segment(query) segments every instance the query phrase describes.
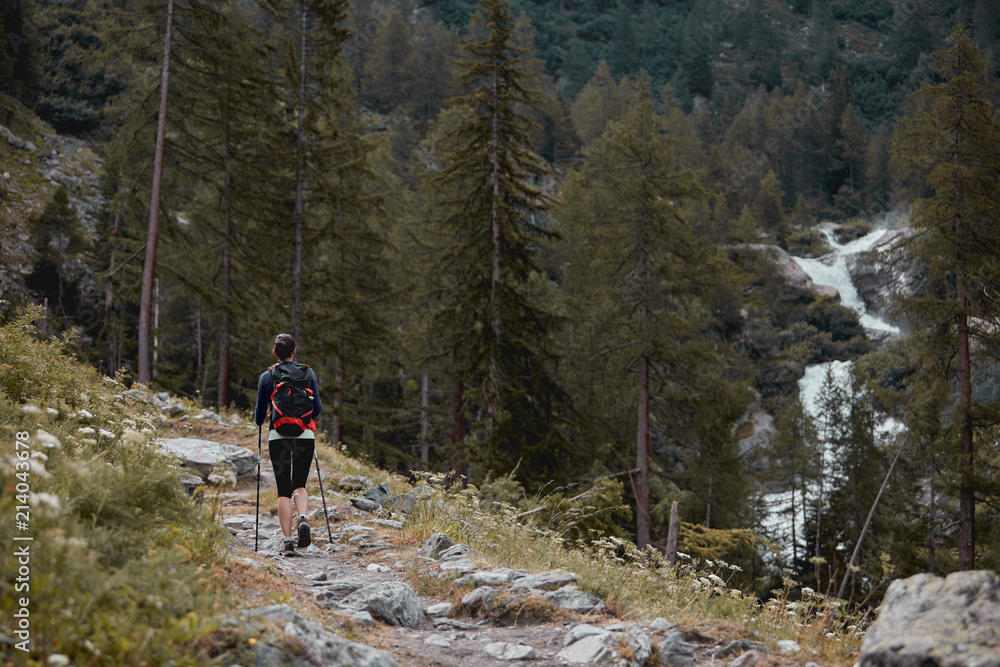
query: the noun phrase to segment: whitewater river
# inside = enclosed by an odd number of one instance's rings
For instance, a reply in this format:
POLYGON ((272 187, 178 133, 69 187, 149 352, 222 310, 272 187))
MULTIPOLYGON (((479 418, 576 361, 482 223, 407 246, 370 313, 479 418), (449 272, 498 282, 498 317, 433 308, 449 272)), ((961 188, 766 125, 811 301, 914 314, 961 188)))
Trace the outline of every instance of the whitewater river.
MULTIPOLYGON (((867 312, 864 302, 859 295, 847 268, 847 257, 869 250, 876 245, 889 228, 879 227, 868 234, 847 244, 839 244, 832 230, 821 229, 832 252, 818 259, 792 258, 816 284, 835 288, 839 292, 842 304, 858 313, 860 322, 868 333, 894 336, 900 333, 898 328, 878 317, 867 312)), ((799 394, 805 410, 815 418, 818 413, 818 398, 829 368, 838 380, 843 381, 849 377, 852 365, 851 361, 833 361, 807 366, 798 384, 799 394)), ((765 501, 769 511, 764 527, 777 544, 783 547, 784 554, 791 560, 792 521, 790 509, 792 492, 766 494, 765 501)), ((796 510, 795 529, 801 545, 806 511, 801 506, 801 493, 797 491, 795 498, 796 510)), ((892 419, 879 426, 879 433, 884 435, 898 428, 898 424, 892 419)), ((809 487, 810 514, 815 511, 816 488, 809 487)), ((826 472, 830 473, 829 464, 833 457, 829 450, 824 457, 826 472)))

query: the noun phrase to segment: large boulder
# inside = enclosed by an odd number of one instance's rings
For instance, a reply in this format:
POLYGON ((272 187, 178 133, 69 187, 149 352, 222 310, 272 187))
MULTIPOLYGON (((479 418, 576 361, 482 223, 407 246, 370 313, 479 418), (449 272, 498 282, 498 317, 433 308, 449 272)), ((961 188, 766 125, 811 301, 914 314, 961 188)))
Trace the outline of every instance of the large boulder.
POLYGON ((161 450, 176 457, 181 461, 181 465, 195 470, 203 479, 207 479, 218 468, 226 468, 231 466, 238 478, 253 473, 257 465, 257 453, 238 446, 223 444, 195 438, 177 438, 165 439, 161 438, 154 441, 161 450))
POLYGON ((391 625, 409 627, 415 627, 424 621, 424 615, 419 600, 414 590, 407 584, 400 582, 382 582, 367 586, 351 594, 342 601, 341 605, 361 611, 367 611, 376 617, 391 625))
POLYGON ((928 574, 922 574, 893 582, 888 589, 877 620, 868 631, 860 649, 859 666, 921 667, 928 664, 943 667, 1000 667, 1000 577, 989 571, 955 572, 943 578, 928 574))
POLYGON ((724 248, 731 251, 751 250, 767 257, 771 263, 783 277, 786 284, 797 288, 811 291, 818 295, 831 298, 839 302, 840 296, 836 289, 828 286, 816 285, 809 276, 792 258, 787 251, 777 245, 763 244, 732 244, 724 248))

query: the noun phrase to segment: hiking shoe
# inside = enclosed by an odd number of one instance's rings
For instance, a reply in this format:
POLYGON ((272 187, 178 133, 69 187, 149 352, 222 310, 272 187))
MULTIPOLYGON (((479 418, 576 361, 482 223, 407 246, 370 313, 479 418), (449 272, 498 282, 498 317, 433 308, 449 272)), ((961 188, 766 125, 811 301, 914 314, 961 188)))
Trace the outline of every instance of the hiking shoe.
POLYGON ((303 514, 298 517, 297 528, 297 533, 298 539, 297 546, 300 548, 308 547, 311 543, 311 537, 310 528, 306 518, 303 514))
POLYGON ((288 556, 289 555, 295 555, 295 543, 290 540, 286 539, 282 541, 282 545, 280 549, 280 555, 288 556))

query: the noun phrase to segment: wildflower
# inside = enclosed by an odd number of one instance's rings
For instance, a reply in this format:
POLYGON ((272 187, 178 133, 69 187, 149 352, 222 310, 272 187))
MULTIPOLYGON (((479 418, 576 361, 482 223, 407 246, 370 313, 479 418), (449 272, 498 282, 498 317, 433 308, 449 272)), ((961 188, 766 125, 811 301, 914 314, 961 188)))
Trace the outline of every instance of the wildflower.
POLYGON ((33 507, 42 507, 54 511, 58 511, 60 508, 60 503, 57 495, 41 492, 36 493, 32 492, 29 497, 29 505, 33 507))
POLYGON ((735 572, 743 572, 742 568, 737 565, 728 565, 729 569, 735 572))
POLYGON ((39 428, 35 433, 35 441, 40 445, 46 449, 62 449, 62 444, 57 437, 39 428))
POLYGON ((790 610, 794 610, 798 608, 799 607, 798 603, 794 602, 790 602, 786 604, 786 608, 790 610))
POLYGON ((710 567, 714 567, 714 562, 711 560, 706 559, 706 564, 710 567))
POLYGON ((802 590, 802 594, 805 596, 810 596, 814 594, 814 590, 812 588, 808 587, 803 587, 802 590))
POLYGON ((718 576, 714 574, 710 574, 708 578, 713 582, 717 584, 719 584, 724 585, 724 581, 718 576))
POLYGON ((40 415, 42 411, 39 407, 32 405, 22 405, 21 408, 21 412, 31 415, 40 415))
POLYGON ((685 553, 679 552, 680 551, 676 552, 677 557, 681 559, 688 560, 692 557, 691 556, 685 553))

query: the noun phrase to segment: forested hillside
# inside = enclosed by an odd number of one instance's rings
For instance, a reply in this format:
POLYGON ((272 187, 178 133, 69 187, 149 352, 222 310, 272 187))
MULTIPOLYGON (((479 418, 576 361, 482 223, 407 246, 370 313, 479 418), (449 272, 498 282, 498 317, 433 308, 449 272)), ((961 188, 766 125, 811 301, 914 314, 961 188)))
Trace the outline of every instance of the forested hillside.
POLYGON ((863 544, 848 596, 871 603, 891 578, 921 572, 1000 566, 995 482, 997 264, 998 132, 995 119, 1000 7, 988 0, 558 0, 401 0, 5 0, 0 11, 0 124, 8 129, 0 154, 4 291, 0 315, 10 321, 30 302, 46 307, 40 330, 74 336, 77 355, 108 375, 116 372, 221 409, 248 409, 276 333, 288 330, 300 340, 299 359, 316 369, 325 403, 322 428, 351 451, 391 470, 454 470, 491 497, 515 504, 525 495, 585 493, 605 512, 593 528, 664 549, 674 502, 683 521, 705 526, 705 540, 752 564, 762 593, 784 565, 817 589, 836 593, 856 544, 863 544), (900 335, 878 338, 837 297, 791 280, 776 257, 819 257, 829 249, 822 222, 844 242, 901 217, 917 232, 898 248, 908 272, 889 310, 900 335), (790 490, 794 545, 777 554, 746 540, 746 529, 769 539, 765 495, 790 490), (827 379, 820 416, 804 412, 797 385, 807 365, 853 360, 848 380, 827 379), (56 179, 53 164, 82 139, 93 153, 84 178, 56 179), (892 417, 898 436, 882 437, 877 425, 892 417), (774 429, 758 429, 755 415, 773 417, 774 429))

